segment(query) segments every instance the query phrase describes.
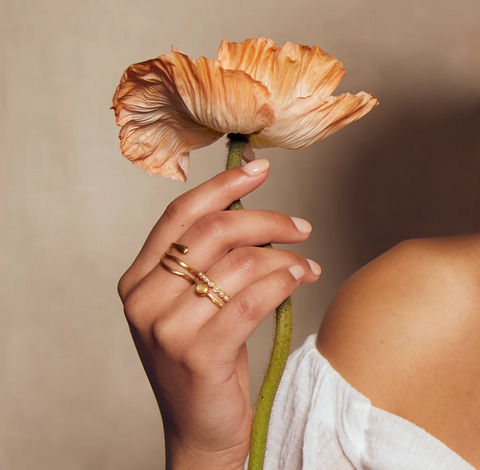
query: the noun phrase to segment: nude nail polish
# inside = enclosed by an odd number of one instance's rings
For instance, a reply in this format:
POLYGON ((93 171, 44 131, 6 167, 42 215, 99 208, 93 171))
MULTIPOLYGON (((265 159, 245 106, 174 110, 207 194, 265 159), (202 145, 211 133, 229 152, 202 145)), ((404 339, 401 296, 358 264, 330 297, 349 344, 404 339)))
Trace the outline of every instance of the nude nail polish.
POLYGON ((296 217, 291 217, 291 221, 292 220, 299 231, 305 234, 311 233, 312 229, 312 225, 307 221, 303 219, 296 217))
POLYGON ((321 268, 319 264, 314 261, 310 259, 307 259, 308 264, 309 264, 313 274, 317 276, 319 276, 321 273, 321 268))
POLYGON ((303 277, 304 273, 304 270, 302 266, 300 265, 295 265, 288 268, 289 271, 296 280, 298 280, 303 277))
POLYGON ((250 176, 252 176, 257 175, 266 171, 269 167, 269 161, 265 159, 260 159, 258 160, 254 160, 246 164, 241 167, 245 173, 246 173, 250 176))

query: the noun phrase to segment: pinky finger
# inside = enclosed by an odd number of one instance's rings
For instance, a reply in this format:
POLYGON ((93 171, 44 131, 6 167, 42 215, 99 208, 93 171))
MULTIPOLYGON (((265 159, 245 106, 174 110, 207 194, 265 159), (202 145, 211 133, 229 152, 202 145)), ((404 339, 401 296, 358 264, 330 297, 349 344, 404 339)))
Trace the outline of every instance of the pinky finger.
POLYGON ((243 289, 237 294, 222 308, 220 312, 204 325, 200 334, 200 341, 214 349, 211 353, 220 361, 230 362, 235 360, 242 346, 264 319, 295 291, 300 284, 305 271, 301 265, 295 265, 288 268, 283 268, 273 272, 267 276, 243 289))

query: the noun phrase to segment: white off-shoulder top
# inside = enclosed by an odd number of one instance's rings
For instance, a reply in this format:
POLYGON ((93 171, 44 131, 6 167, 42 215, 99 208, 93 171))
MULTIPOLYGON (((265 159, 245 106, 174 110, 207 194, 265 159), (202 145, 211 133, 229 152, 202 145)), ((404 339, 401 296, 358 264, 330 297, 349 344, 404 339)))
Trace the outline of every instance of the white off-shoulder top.
POLYGON ((373 406, 370 400, 357 391, 335 370, 316 348, 316 334, 308 337, 303 345, 290 356, 276 399, 270 425, 264 470, 470 470, 475 470, 472 466, 436 438, 412 423, 400 417, 373 406))

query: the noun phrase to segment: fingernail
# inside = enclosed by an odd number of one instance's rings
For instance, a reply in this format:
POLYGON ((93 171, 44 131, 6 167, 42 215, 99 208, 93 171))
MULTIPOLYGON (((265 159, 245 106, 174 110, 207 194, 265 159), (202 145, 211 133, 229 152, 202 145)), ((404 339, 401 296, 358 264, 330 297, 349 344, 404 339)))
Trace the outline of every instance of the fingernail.
POLYGON ((303 219, 295 217, 291 217, 292 220, 299 231, 305 234, 311 233, 312 229, 312 225, 307 221, 303 219))
POLYGON ((321 268, 319 264, 314 261, 310 259, 307 259, 308 264, 309 264, 313 274, 317 275, 318 277, 321 273, 321 268))
POLYGON ((302 266, 300 265, 295 265, 288 268, 289 271, 295 279, 296 280, 298 280, 302 278, 304 274, 304 270, 302 266))
POLYGON ((254 160, 246 164, 241 167, 245 173, 246 173, 250 176, 257 175, 265 171, 269 168, 269 161, 265 159, 261 159, 257 160, 254 160))

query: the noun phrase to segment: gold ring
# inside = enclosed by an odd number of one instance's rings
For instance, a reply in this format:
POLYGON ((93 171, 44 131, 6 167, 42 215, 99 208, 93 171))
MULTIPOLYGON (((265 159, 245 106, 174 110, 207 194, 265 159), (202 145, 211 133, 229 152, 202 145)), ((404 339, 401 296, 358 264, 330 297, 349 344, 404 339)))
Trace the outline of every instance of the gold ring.
POLYGON ((214 304, 220 308, 222 308, 224 305, 216 299, 213 295, 209 293, 209 287, 205 284, 198 278, 196 280, 195 278, 196 288, 196 294, 200 296, 209 298, 214 304))
POLYGON ((195 284, 195 280, 186 274, 179 271, 177 271, 171 268, 171 267, 164 263, 163 259, 161 259, 160 262, 163 267, 167 270, 173 274, 177 275, 186 279, 193 284, 194 282, 195 284))
MULTIPOLYGON (((164 256, 174 261, 195 276, 199 275, 198 272, 178 258, 170 254, 167 249, 164 256)), ((187 280, 193 284, 195 281, 195 279, 182 272, 173 269, 164 262, 162 257, 160 262, 164 268, 173 274, 180 276, 187 280)), ((175 248, 184 254, 188 252, 188 247, 177 243, 171 243, 171 246, 175 248)))
POLYGON ((208 278, 204 273, 200 272, 198 275, 197 279, 195 279, 197 286, 201 283, 205 285, 207 288, 207 292, 209 287, 213 289, 211 290, 227 303, 230 299, 230 296, 223 291, 219 286, 215 284, 215 282, 208 278))
POLYGON ((194 270, 194 269, 178 258, 172 255, 167 251, 166 253, 165 251, 165 256, 170 259, 171 259, 188 271, 193 274, 193 275, 198 276, 198 272, 194 270))
MULTIPOLYGON (((165 255, 166 258, 170 259, 195 276, 197 278, 192 278, 187 274, 176 270, 167 265, 162 258, 160 261, 161 265, 168 271, 187 280, 191 283, 196 285, 195 292, 200 296, 209 298, 214 304, 220 308, 221 308, 225 305, 221 302, 210 293, 210 289, 226 303, 230 300, 230 296, 223 291, 219 286, 202 272, 198 272, 186 263, 178 258, 172 255, 166 250, 165 255)), ((184 254, 188 252, 188 247, 177 243, 173 243, 170 245, 184 254)))

